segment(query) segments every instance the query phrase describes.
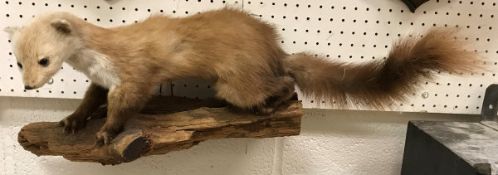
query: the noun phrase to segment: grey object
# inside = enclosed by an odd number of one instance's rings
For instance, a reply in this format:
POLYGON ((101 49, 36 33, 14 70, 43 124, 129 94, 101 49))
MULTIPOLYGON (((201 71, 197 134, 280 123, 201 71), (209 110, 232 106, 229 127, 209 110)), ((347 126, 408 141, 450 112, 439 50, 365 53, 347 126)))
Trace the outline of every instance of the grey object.
POLYGON ((498 131, 488 124, 494 125, 495 122, 486 122, 482 123, 476 122, 447 122, 425 121, 409 121, 401 175, 467 175, 471 174, 480 175, 494 175, 498 174, 497 165, 498 167, 498 131))
POLYGON ((497 117, 498 107, 498 84, 490 84, 486 89, 481 112, 482 121, 498 121, 498 115, 497 117))

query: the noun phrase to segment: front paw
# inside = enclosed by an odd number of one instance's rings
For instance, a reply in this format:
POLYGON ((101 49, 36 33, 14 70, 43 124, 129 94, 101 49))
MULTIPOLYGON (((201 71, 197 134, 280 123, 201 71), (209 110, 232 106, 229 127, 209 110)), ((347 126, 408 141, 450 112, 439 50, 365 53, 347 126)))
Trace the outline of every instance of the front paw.
POLYGON ((96 133, 96 139, 97 137, 96 144, 98 146, 109 145, 114 138, 119 134, 120 130, 116 129, 109 129, 109 127, 105 127, 105 125, 101 130, 96 133))
POLYGON ((74 134, 78 132, 81 129, 85 127, 87 121, 85 116, 83 116, 72 114, 59 122, 59 126, 60 126, 64 127, 63 132, 66 133, 70 133, 74 134))

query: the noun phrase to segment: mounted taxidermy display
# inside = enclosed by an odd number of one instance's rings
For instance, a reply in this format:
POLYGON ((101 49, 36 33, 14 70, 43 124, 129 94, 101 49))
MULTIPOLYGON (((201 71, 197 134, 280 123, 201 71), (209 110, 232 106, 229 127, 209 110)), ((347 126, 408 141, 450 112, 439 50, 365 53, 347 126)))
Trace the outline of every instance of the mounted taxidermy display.
POLYGON ((306 96, 323 97, 339 106, 350 102, 382 108, 396 101, 401 101, 416 90, 418 83, 432 77, 433 71, 438 70, 456 73, 469 72, 479 68, 479 57, 473 52, 464 49, 464 44, 455 39, 456 32, 445 28, 434 28, 429 30, 420 37, 403 38, 395 43, 386 59, 359 64, 352 64, 328 60, 310 53, 289 54, 284 51, 276 40, 280 37, 272 26, 240 10, 223 8, 181 18, 162 16, 152 16, 141 22, 117 27, 105 28, 95 25, 67 12, 53 12, 38 16, 30 23, 22 27, 10 27, 6 29, 10 36, 19 67, 22 72, 25 89, 35 89, 43 86, 60 68, 64 61, 86 75, 92 82, 81 104, 75 112, 60 122, 66 132, 72 133, 84 127, 90 114, 107 102, 107 121, 97 134, 97 143, 108 144, 119 133, 131 114, 140 111, 152 95, 155 86, 165 81, 194 77, 214 81, 215 96, 240 109, 249 110, 262 114, 270 114, 278 106, 293 96, 295 84, 306 96))

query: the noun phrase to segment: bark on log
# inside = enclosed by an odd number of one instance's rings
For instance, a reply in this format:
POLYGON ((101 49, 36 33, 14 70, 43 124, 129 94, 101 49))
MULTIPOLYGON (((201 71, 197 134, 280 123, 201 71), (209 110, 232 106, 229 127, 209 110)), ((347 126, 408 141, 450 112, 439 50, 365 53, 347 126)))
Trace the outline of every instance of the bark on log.
POLYGON ((236 111, 227 107, 222 107, 219 103, 175 97, 163 97, 151 101, 141 114, 137 114, 127 122, 124 131, 115 138, 110 145, 99 147, 95 146, 95 134, 104 122, 104 118, 89 120, 86 128, 75 134, 64 134, 62 127, 58 126, 56 122, 46 122, 32 123, 23 127, 19 133, 18 141, 25 149, 39 156, 46 155, 61 156, 72 161, 97 162, 104 164, 117 164, 132 161, 143 156, 158 154, 163 154, 173 151, 187 149, 205 140, 227 138, 262 138, 298 135, 300 131, 300 121, 303 114, 301 103, 296 100, 290 101, 283 105, 272 115, 263 116, 245 112, 236 111))

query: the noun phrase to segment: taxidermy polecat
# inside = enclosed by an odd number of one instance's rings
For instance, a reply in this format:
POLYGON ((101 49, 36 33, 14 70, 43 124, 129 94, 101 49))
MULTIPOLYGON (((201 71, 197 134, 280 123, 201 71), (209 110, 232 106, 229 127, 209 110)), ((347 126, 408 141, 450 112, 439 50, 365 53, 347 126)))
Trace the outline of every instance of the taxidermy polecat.
POLYGON ((107 118, 105 124, 97 134, 98 143, 108 144, 121 130, 131 113, 139 111, 153 94, 154 87, 163 81, 194 77, 214 81, 215 96, 240 109, 256 109, 264 113, 271 113, 276 106, 290 98, 294 91, 294 85, 298 86, 304 94, 313 97, 323 97, 338 104, 348 101, 379 107, 403 99, 414 91, 417 84, 426 78, 431 78, 431 71, 438 70, 453 72, 471 71, 477 67, 477 57, 473 52, 465 51, 461 43, 454 39, 454 32, 443 29, 431 29, 421 37, 413 37, 402 39, 395 44, 386 60, 373 61, 362 64, 350 64, 332 61, 306 53, 288 54, 282 49, 277 40, 279 36, 271 25, 267 24, 243 11, 226 8, 180 18, 161 16, 152 16, 142 22, 118 27, 108 28, 99 27, 66 12, 59 12, 44 14, 35 18, 31 23, 23 27, 10 27, 6 29, 13 43, 15 55, 23 75, 25 89, 34 89, 43 86, 60 68, 64 61, 86 75, 92 82, 87 91, 81 104, 75 112, 60 122, 66 131, 74 132, 83 127, 90 113, 94 112, 102 104, 107 103, 107 118))

